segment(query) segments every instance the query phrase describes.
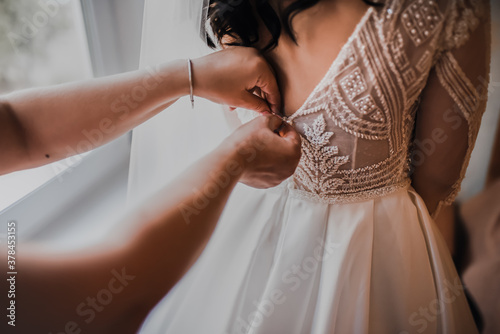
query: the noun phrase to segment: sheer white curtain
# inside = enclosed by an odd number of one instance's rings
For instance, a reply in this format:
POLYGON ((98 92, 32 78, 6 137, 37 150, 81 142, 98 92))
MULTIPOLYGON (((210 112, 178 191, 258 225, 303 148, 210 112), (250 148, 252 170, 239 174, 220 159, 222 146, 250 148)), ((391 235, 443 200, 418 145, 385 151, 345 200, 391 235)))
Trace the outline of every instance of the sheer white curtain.
MULTIPOLYGON (((183 98, 176 103, 133 131, 129 186, 129 200, 134 202, 142 199, 158 189, 181 172, 190 164, 215 147, 229 132, 221 107, 205 100, 195 98, 195 110, 191 109, 191 105, 188 98, 183 98)), ((205 45, 200 34, 203 15, 206 15, 206 0, 146 0, 145 6, 140 64, 141 68, 150 68, 152 72, 157 64, 177 59, 196 58, 212 51, 205 45)))

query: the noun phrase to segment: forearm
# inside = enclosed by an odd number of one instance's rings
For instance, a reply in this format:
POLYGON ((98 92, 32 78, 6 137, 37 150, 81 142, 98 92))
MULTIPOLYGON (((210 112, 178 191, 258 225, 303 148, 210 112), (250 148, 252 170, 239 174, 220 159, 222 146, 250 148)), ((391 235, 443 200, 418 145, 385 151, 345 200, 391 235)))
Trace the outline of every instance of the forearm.
POLYGON ((104 333, 119 329, 124 333, 135 333, 147 314, 154 306, 178 281, 197 258, 210 238, 228 198, 243 170, 243 160, 233 147, 224 145, 202 159, 154 197, 130 218, 139 229, 123 247, 95 254, 61 256, 50 258, 26 255, 20 262, 24 265, 19 268, 19 293, 18 300, 19 314, 18 329, 56 331, 62 330, 68 321, 75 321, 84 332, 104 333), (103 305, 96 301, 97 306, 92 306, 87 297, 95 298, 102 289, 109 289, 110 282, 114 279, 113 286, 118 290, 120 283, 116 281, 116 275, 123 272, 127 278, 124 287, 116 294, 112 292, 113 302, 108 305, 103 305))
POLYGON ((0 165, 0 175, 17 169, 33 167, 64 158, 73 154, 92 149, 116 138, 162 110, 180 97, 189 93, 189 84, 186 61, 180 60, 156 67, 93 80, 44 88, 31 89, 10 94, 0 98, 3 105, 1 118, 11 123, 10 129, 14 129, 17 133, 16 140, 6 147, 2 147, 3 164, 0 165))
POLYGON ((300 136, 288 125, 281 129, 279 136, 274 133, 283 124, 279 118, 269 115, 265 115, 241 126, 214 151, 197 162, 132 214, 122 226, 133 225, 137 230, 122 238, 123 244, 104 251, 99 249, 96 253, 70 254, 49 257, 35 252, 28 252, 25 244, 17 266, 19 285, 16 303, 19 315, 16 327, 23 332, 77 331, 81 327, 82 332, 101 333, 117 332, 124 333, 135 333, 147 314, 176 283, 199 256, 209 240, 230 195, 237 182, 241 180, 251 181, 263 187, 275 186, 293 173, 300 159, 300 136), (70 322, 72 328, 65 327, 70 322))
POLYGON ((155 197, 155 201, 139 212, 134 220, 142 220, 146 216, 148 222, 135 237, 134 241, 128 249, 131 268, 142 273, 138 279, 147 289, 142 290, 141 295, 145 297, 145 304, 154 305, 169 291, 191 266, 202 252, 211 236, 229 197, 243 170, 243 165, 241 157, 226 153, 225 149, 219 149, 197 163, 155 197))

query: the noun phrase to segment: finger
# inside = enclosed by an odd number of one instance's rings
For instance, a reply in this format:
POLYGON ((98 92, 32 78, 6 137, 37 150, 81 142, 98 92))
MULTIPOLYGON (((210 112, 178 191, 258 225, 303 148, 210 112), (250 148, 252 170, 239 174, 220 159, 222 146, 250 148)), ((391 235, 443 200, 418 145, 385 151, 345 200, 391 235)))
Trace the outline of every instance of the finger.
POLYGON ((264 98, 261 88, 256 86, 256 87, 253 88, 250 92, 251 92, 255 95, 259 97, 264 98))
POLYGON ((280 129, 280 128, 284 122, 278 117, 274 115, 270 114, 265 116, 267 119, 267 125, 270 130, 274 132, 280 129))
POLYGON ((283 128, 282 128, 280 132, 280 136, 284 139, 295 144, 300 145, 301 140, 300 136, 293 127, 289 124, 285 122, 284 121, 285 124, 283 128))
POLYGON ((239 106, 246 109, 253 110, 259 113, 269 113, 270 111, 269 105, 267 104, 266 100, 263 99, 250 92, 245 92, 242 97, 239 106))
POLYGON ((274 131, 275 133, 281 137, 282 135, 281 136, 282 131, 285 126, 285 122, 282 122, 279 127, 275 130, 274 131))
POLYGON ((260 78, 256 85, 262 92, 264 96, 272 111, 279 114, 281 109, 281 96, 277 82, 274 74, 271 68, 267 63, 267 69, 262 73, 260 78))

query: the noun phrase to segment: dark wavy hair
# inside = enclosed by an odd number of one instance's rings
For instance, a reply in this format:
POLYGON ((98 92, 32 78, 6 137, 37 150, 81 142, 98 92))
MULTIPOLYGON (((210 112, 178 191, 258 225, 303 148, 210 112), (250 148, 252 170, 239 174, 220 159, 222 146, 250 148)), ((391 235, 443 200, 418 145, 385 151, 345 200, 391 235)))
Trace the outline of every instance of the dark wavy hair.
MULTIPOLYGON (((273 9, 268 0, 210 0, 210 4, 208 10, 208 17, 214 38, 220 43, 227 35, 233 40, 225 45, 253 47, 259 40, 259 18, 272 37, 267 45, 260 50, 264 52, 274 49, 278 45, 278 41, 282 30, 297 44, 296 38, 292 26, 292 22, 295 16, 302 11, 316 5, 321 0, 296 0, 278 13, 273 9)), ((207 43, 212 49, 216 47, 215 42, 210 38, 211 34, 207 30, 207 43)), ((382 6, 383 4, 367 0, 361 0, 370 6, 382 6)))

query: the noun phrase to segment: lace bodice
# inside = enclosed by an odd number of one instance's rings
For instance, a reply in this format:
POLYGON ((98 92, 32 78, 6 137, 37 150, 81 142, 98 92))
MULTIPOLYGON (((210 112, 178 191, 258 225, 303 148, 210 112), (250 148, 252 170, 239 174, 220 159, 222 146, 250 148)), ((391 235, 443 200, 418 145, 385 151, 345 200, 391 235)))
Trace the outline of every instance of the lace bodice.
MULTIPOLYGON (((454 136, 464 136, 460 131, 447 131, 457 120, 450 119, 458 117, 466 122, 466 146, 457 166, 449 166, 459 170, 443 203, 450 203, 456 195, 473 147, 485 105, 481 101, 480 94, 457 59, 463 59, 463 47, 478 24, 484 8, 482 1, 446 0, 423 0, 401 1, 388 1, 383 8, 370 7, 322 80, 306 100, 300 109, 285 119, 302 135, 302 158, 292 181, 294 187, 322 200, 332 202, 356 200, 407 186, 411 181, 412 162, 417 164, 433 154, 432 147, 446 138, 454 141, 454 136), (443 109, 434 111, 421 110, 425 90, 435 80, 447 93, 440 98, 448 103, 443 109), (443 115, 440 121, 427 125, 435 129, 431 138, 415 138, 415 119, 423 112, 443 115)), ((480 75, 486 83, 488 74, 471 71, 470 76, 480 75)))

